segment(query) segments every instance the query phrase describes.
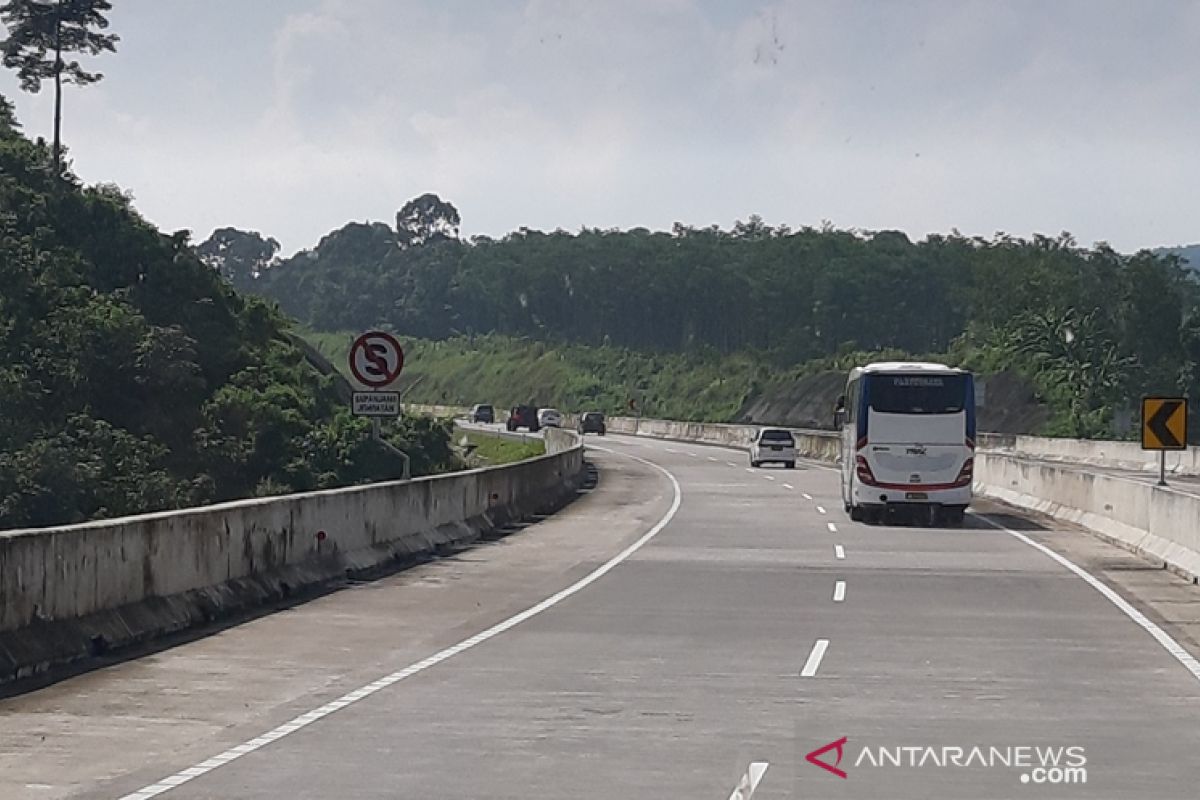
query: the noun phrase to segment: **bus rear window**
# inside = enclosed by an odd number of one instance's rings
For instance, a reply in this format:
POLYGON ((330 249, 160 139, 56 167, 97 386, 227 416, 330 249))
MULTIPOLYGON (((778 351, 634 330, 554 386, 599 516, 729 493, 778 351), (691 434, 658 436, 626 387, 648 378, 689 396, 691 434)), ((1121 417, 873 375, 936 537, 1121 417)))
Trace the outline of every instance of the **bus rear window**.
POLYGON ((965 405, 967 375, 869 375, 869 405, 875 411, 885 413, 910 414, 944 414, 961 412, 965 405))

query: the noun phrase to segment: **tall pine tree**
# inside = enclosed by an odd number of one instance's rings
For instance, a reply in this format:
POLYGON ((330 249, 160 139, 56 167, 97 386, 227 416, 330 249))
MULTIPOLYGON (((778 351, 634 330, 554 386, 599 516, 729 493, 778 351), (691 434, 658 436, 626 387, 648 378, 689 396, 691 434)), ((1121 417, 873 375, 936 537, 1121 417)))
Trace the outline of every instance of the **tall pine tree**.
POLYGON ((53 79, 55 87, 55 100, 53 146, 53 162, 56 177, 62 174, 61 144, 62 86, 64 82, 84 86, 98 82, 104 75, 85 71, 77 61, 65 59, 74 53, 97 55, 105 51, 114 52, 119 36, 103 33, 109 24, 105 14, 113 8, 109 0, 10 0, 0 6, 0 20, 9 28, 8 38, 0 43, 0 53, 4 67, 16 70, 23 90, 32 93, 39 92, 44 81, 53 79))

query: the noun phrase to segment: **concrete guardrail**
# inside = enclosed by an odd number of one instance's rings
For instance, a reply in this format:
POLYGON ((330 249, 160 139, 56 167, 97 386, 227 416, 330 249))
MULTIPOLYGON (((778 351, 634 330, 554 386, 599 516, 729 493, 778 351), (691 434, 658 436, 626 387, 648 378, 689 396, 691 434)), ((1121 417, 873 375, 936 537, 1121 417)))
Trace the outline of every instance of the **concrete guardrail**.
POLYGON ((256 605, 277 602, 353 574, 469 543, 485 532, 518 518, 555 509, 568 499, 583 479, 583 444, 572 432, 552 431, 546 436, 547 454, 524 462, 431 477, 246 501, 60 527, 0 532, 0 683, 232 615, 256 605))

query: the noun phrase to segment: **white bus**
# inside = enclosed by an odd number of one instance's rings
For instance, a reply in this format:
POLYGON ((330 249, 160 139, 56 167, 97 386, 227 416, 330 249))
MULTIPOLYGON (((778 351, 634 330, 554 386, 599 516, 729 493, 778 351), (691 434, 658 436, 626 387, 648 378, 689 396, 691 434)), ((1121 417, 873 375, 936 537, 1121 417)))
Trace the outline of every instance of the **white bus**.
POLYGON ((891 511, 922 512, 931 523, 960 524, 972 497, 976 417, 973 374, 939 364, 888 362, 856 368, 849 375, 845 394, 839 399, 834 422, 841 432, 841 486, 844 508, 855 521, 878 521, 891 511))

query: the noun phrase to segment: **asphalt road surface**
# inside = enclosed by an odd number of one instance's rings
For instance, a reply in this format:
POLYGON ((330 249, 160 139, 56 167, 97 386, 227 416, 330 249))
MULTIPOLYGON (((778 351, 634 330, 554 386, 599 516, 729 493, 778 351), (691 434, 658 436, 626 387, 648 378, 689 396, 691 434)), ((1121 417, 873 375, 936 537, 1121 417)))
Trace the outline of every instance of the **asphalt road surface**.
POLYGON ((564 511, 494 542, 127 662, 112 665, 0 703, 0 798, 731 798, 1173 798, 1200 797, 1200 666, 1192 659, 1200 632, 1197 589, 1081 532, 984 506, 965 529, 860 525, 842 514, 835 474, 823 466, 750 470, 744 454, 720 448, 609 436, 588 439, 599 483, 564 511), (1057 552, 1088 571, 1081 576, 1056 557, 1057 552))

